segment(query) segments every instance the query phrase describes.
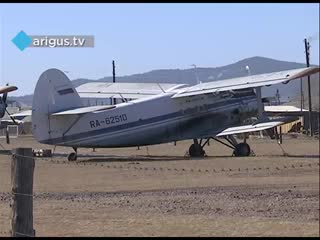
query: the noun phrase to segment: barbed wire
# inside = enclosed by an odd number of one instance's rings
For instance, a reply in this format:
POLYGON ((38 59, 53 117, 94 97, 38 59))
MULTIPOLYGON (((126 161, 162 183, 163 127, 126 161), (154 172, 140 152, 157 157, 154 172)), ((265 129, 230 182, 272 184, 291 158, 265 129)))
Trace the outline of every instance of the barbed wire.
POLYGON ((12 191, 11 193, 15 195, 19 195, 24 196, 32 197, 35 195, 23 193, 19 193, 12 191))
MULTIPOLYGON (((116 169, 128 170, 130 169, 148 171, 168 171, 183 172, 187 173, 188 172, 219 173, 226 172, 236 172, 240 173, 245 171, 246 172, 252 172, 266 170, 272 170, 272 169, 280 171, 285 169, 289 170, 291 167, 291 169, 307 167, 315 167, 320 165, 319 162, 315 163, 306 163, 308 164, 298 163, 289 165, 275 166, 254 166, 250 168, 246 167, 247 168, 227 168, 199 169, 201 168, 196 169, 192 168, 188 169, 184 168, 175 168, 173 169, 169 167, 143 167, 139 167, 133 166, 135 167, 128 166, 118 165, 106 165, 102 163, 78 162, 78 161, 73 162, 67 161, 52 160, 51 157, 51 162, 59 163, 63 164, 65 163, 70 164, 81 165, 86 166, 86 165, 90 166, 94 165, 96 166, 100 165, 100 167, 104 167, 116 169)), ((15 156, 34 159, 37 157, 31 157, 13 153, 12 155, 15 156)))

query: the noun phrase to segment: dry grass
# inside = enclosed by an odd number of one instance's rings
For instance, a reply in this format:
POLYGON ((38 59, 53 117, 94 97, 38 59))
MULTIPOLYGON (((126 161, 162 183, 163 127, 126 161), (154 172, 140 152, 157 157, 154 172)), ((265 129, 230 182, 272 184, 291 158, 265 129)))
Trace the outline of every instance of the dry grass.
MULTIPOLYGON (((302 158, 303 154, 310 156, 319 154, 318 139, 286 139, 282 147, 292 157, 282 157, 282 152, 276 143, 261 139, 249 141, 258 157, 235 158, 231 157, 231 150, 213 141, 205 150, 210 157, 203 159, 189 159, 183 157, 191 141, 179 142, 176 147, 172 144, 144 147, 139 150, 135 148, 115 149, 97 149, 95 153, 88 149, 80 149, 80 154, 90 154, 105 155, 98 157, 81 157, 77 163, 68 163, 63 156, 52 159, 36 159, 34 178, 34 226, 37 236, 319 236, 319 161, 317 157, 302 158)), ((10 208, 8 195, 10 191, 10 156, 0 155, 0 187, 1 191, 0 212, 0 236, 8 236, 10 228, 10 208)), ((11 139, 11 148, 22 147, 45 148, 49 147, 37 143, 31 138, 11 139)), ((71 149, 59 147, 55 151, 68 153, 71 149)))

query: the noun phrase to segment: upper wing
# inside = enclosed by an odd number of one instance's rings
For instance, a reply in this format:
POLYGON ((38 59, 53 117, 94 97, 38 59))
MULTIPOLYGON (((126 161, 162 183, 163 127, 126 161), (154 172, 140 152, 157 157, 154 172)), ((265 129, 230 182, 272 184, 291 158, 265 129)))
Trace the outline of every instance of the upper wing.
POLYGON ((18 88, 15 86, 7 86, 3 87, 0 87, 0 94, 5 93, 6 93, 17 90, 18 88))
POLYGON ((33 115, 32 114, 32 110, 27 110, 13 114, 11 114, 11 118, 12 117, 17 120, 21 120, 26 117, 29 116, 33 115))
POLYGON ((320 67, 309 67, 307 68, 303 68, 269 73, 229 79, 218 81, 203 83, 187 88, 185 88, 173 96, 173 98, 176 98, 197 95, 224 91, 228 91, 240 89, 259 87, 263 86, 267 86, 279 83, 285 83, 291 80, 314 74, 320 71, 320 67))
POLYGON ((95 82, 93 83, 87 83, 79 86, 76 89, 80 97, 85 98, 124 98, 135 99, 147 97, 159 94, 173 90, 178 88, 188 86, 185 84, 173 84, 163 83, 159 84, 155 83, 113 83, 95 82))

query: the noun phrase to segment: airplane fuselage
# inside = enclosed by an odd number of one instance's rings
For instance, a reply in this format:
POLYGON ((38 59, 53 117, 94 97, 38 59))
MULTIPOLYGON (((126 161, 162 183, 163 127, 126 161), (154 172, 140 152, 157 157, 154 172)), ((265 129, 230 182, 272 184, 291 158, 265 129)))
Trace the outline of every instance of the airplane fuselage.
MULTIPOLYGON (((167 89, 167 93, 159 86, 163 92, 151 97, 145 97, 132 101, 111 106, 100 106, 84 107, 80 96, 67 76, 61 71, 55 68, 49 69, 41 74, 35 88, 32 106, 32 132, 38 142, 54 145, 69 146, 76 148, 81 147, 93 148, 142 146, 191 139, 207 138, 214 136, 225 136, 237 133, 243 133, 267 129, 280 125, 285 121, 266 121, 245 127, 244 120, 254 116, 258 118, 258 101, 259 103, 259 117, 263 117, 263 107, 260 94, 260 87, 289 81, 319 72, 320 68, 303 68, 243 77, 199 84, 189 87, 167 89)), ((93 92, 88 89, 88 96, 103 96, 109 92, 95 88, 93 92)), ((129 93, 136 95, 140 95, 140 89, 134 87, 129 93)), ((242 148, 237 152, 244 152, 246 157, 250 152, 248 146, 246 149, 242 148)), ((190 152, 196 153, 199 145, 195 144, 190 152)), ((121 89, 110 93, 121 96, 121 89)), ((69 157, 74 160, 74 155, 69 157)))
POLYGON ((126 147, 150 145, 189 139, 210 137, 228 127, 240 125, 244 119, 257 115, 257 102, 255 94, 252 90, 237 91, 234 95, 229 92, 223 92, 216 95, 212 94, 180 98, 170 98, 176 93, 167 93, 159 95, 146 99, 142 99, 116 105, 113 108, 101 111, 93 112, 78 116, 49 116, 47 137, 39 141, 48 144, 78 147, 88 147, 92 148, 107 147, 126 147))

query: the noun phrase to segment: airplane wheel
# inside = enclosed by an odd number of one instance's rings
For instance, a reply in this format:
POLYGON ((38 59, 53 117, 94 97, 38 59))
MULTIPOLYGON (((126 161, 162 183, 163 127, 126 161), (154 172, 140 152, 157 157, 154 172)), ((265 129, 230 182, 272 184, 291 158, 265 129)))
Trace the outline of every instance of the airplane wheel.
POLYGON ((195 145, 196 144, 192 144, 189 149, 189 155, 192 157, 203 157, 205 155, 205 151, 203 150, 199 144, 195 145))
POLYGON ((68 156, 68 160, 71 161, 76 161, 77 159, 77 154, 75 153, 70 153, 68 156))
POLYGON ((234 151, 234 155, 237 156, 249 156, 251 151, 250 146, 246 143, 240 143, 238 144, 237 144, 234 151))

